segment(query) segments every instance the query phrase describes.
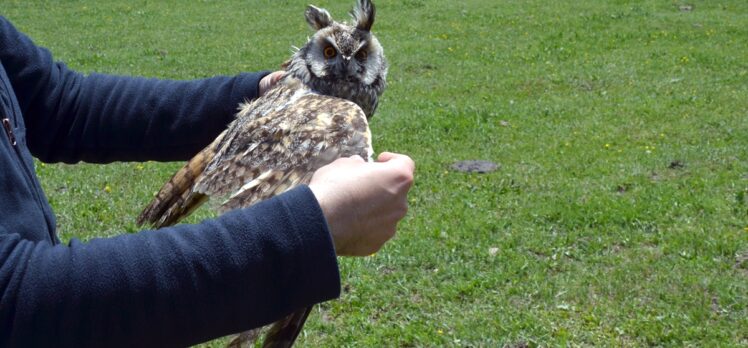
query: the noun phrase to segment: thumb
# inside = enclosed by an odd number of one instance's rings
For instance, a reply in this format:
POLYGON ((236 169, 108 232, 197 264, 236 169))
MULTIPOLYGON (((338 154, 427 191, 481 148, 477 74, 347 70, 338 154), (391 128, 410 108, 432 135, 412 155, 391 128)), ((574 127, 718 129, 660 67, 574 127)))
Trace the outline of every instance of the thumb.
POLYGON ((388 152, 383 152, 381 153, 380 153, 377 159, 377 162, 387 162, 397 157, 398 155, 394 153, 388 152))
POLYGON ((413 160, 409 156, 402 154, 387 152, 382 152, 378 157, 377 162, 383 163, 387 162, 393 165, 402 166, 411 172, 415 171, 415 164, 413 160))

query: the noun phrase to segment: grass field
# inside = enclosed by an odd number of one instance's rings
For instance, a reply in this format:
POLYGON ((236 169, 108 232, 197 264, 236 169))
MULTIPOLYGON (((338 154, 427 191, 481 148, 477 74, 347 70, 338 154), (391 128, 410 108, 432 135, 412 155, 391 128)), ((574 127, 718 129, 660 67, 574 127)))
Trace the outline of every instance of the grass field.
MULTIPOLYGON (((389 87, 371 125, 376 149, 409 153, 419 166, 409 212, 396 239, 372 258, 340 259, 344 291, 340 299, 320 306, 308 323, 298 346, 509 346, 748 346, 748 3, 744 0, 700 1, 605 1, 473 0, 469 1, 381 0, 374 28, 390 61, 389 87), (498 171, 483 175, 459 173, 448 169, 453 162, 466 159, 490 160, 502 164, 498 171)), ((81 71, 186 79, 275 68, 310 34, 301 14, 308 1, 60 1, 0 0, 2 14, 72 67, 81 71)), ((137 231, 133 219, 180 163, 148 163, 97 165, 38 165, 37 170, 57 215, 61 237, 86 239, 137 231)), ((317 1, 340 19, 354 1, 317 1)), ((206 210, 190 221, 210 215, 206 210)))

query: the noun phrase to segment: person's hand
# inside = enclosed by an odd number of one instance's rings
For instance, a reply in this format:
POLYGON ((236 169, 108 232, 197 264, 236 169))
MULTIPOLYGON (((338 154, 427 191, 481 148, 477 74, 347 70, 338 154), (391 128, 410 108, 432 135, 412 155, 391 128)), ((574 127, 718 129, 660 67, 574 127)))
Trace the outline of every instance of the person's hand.
POLYGON ((269 74, 262 78, 259 84, 259 95, 261 96, 271 89, 283 76, 285 73, 285 71, 276 71, 269 74))
POLYGON ((327 220, 337 255, 362 256, 370 255, 379 250, 385 242, 394 236, 397 224, 406 214, 408 209, 407 194, 413 182, 415 165, 412 159, 405 155, 384 152, 379 155, 378 162, 368 163, 358 156, 347 158, 341 158, 315 172, 309 186, 317 199, 327 220))

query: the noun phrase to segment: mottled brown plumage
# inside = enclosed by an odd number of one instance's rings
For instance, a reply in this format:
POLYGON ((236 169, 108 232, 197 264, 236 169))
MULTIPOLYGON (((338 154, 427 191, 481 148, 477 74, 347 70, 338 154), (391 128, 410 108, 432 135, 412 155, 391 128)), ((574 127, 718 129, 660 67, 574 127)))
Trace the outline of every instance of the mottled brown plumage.
POLYGON ((360 107, 349 101, 317 93, 305 87, 294 76, 286 75, 276 86, 262 97, 242 106, 236 120, 212 143, 192 159, 165 184, 151 204, 139 215, 138 224, 149 223, 155 227, 167 226, 177 222, 211 197, 222 199, 220 209, 224 211, 246 206, 281 193, 300 184, 309 183, 312 174, 320 167, 338 158, 357 155, 367 158, 372 156, 371 137, 366 117, 360 107))
MULTIPOLYGON (((317 33, 283 65, 287 71, 275 87, 257 99, 241 105, 236 119, 212 143, 193 158, 166 183, 138 218, 138 223, 161 227, 175 224, 209 199, 220 199, 220 211, 246 207, 302 184, 307 184, 316 170, 338 158, 356 155, 371 160, 373 154, 368 120, 377 108, 379 98, 385 87, 387 64, 380 43, 370 32, 375 16, 375 6, 368 0, 358 0, 352 13, 354 24, 335 22, 326 10, 311 6, 305 12, 306 20, 317 33)), ((310 311, 310 307, 302 309, 275 323, 266 337, 263 345, 286 347, 293 344, 310 311)), ((253 342, 259 332, 255 331, 238 335, 230 345, 240 346, 253 342)))

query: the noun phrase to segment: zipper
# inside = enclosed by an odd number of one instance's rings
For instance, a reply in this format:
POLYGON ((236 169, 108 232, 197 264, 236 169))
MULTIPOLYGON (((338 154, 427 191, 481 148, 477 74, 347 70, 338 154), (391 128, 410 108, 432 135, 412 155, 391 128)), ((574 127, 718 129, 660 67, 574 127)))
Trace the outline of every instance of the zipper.
MULTIPOLYGON (((51 210, 50 206, 44 204, 42 189, 37 180, 35 180, 35 175, 25 161, 17 142, 16 136, 13 131, 16 118, 14 100, 7 94, 8 100, 7 101, 10 114, 5 114, 1 121, 9 141, 14 151, 20 167, 22 171, 26 174, 27 182, 39 208, 43 213, 51 243, 54 245, 58 243, 55 233, 54 214, 51 210)), ((3 68, 0 64, 0 94, 12 90, 2 75, 4 74, 3 68)))
POLYGON ((7 135, 11 145, 15 147, 17 144, 15 136, 13 132, 13 128, 9 119, 9 118, 6 117, 2 119, 2 123, 7 135))

